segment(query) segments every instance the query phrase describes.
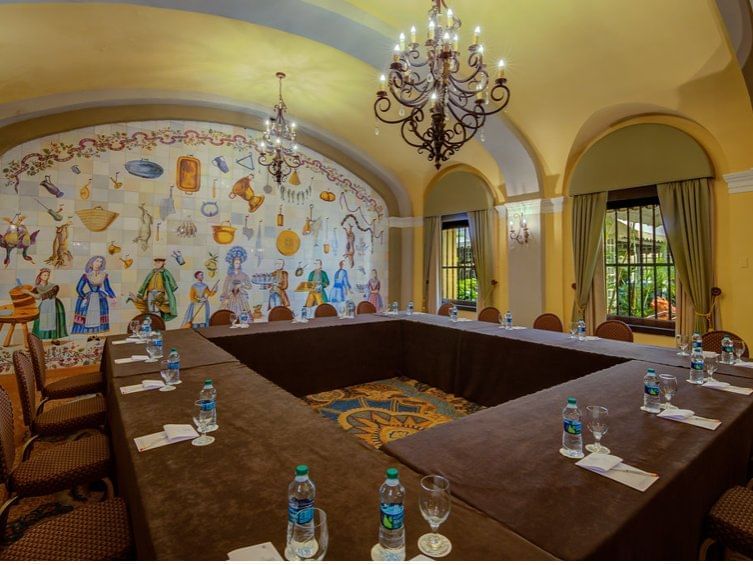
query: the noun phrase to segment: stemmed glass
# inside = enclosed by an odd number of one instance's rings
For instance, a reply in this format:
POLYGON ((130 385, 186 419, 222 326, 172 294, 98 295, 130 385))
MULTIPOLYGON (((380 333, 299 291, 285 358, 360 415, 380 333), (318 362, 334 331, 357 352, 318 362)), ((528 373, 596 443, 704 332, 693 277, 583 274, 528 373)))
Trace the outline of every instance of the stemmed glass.
POLYGON ((144 361, 147 363, 153 363, 159 360, 162 347, 158 343, 162 338, 158 335, 147 338, 146 350, 150 358, 144 361))
POLYGON ((158 389, 161 392, 165 392, 175 390, 175 385, 180 383, 183 381, 180 381, 176 374, 178 372, 174 369, 170 369, 169 366, 170 362, 167 360, 163 360, 161 363, 161 367, 160 374, 165 384, 164 386, 158 389))
POLYGON ((689 339, 687 335, 682 334, 678 334, 676 337, 676 344, 679 351, 678 351, 677 355, 684 356, 688 356, 687 350, 689 346, 689 339))
POLYGON ((660 387, 666 401, 664 405, 664 409, 675 409, 676 407, 671 404, 672 398, 676 395, 678 384, 676 377, 668 374, 659 374, 660 387))
POLYGON ((437 533, 439 526, 448 518, 451 508, 450 483, 447 479, 439 475, 429 475, 422 478, 420 482, 419 503, 421 513, 424 519, 428 522, 432 532, 421 536, 418 541, 418 548, 424 554, 430 557, 444 557, 450 553, 452 545, 449 539, 443 535, 437 533))
POLYGON ((235 328, 238 317, 236 313, 232 311, 229 315, 230 325, 231 328, 235 328))
POLYGON ((572 339, 576 339, 578 330, 578 322, 573 320, 570 324, 569 329, 569 338, 572 339))
POLYGON ((718 369, 719 359, 719 354, 706 352, 704 354, 704 366, 706 371, 708 375, 707 382, 713 382, 717 380, 713 376, 714 372, 718 369))
POLYGON ((134 319, 130 321, 128 327, 131 334, 131 337, 137 339, 141 336, 139 336, 140 323, 139 321, 134 319))
POLYGON ((192 445, 197 446, 205 446, 214 442, 216 438, 206 435, 212 418, 212 402, 207 400, 198 400, 194 403, 197 408, 197 414, 194 418, 194 422, 199 432, 201 432, 202 435, 192 440, 192 445))
POLYGON ((323 560, 327 552, 329 535, 326 512, 319 508, 306 508, 297 512, 294 517, 292 526, 289 531, 285 556, 289 561, 323 560))
POLYGON ((745 343, 740 339, 734 339, 733 344, 734 350, 736 357, 735 363, 739 363, 742 361, 742 357, 745 351, 745 343))
POLYGON ((600 444, 601 438, 607 433, 608 427, 608 410, 606 407, 593 405, 595 406, 587 406, 586 410, 587 426, 594 436, 594 443, 585 446, 587 451, 593 453, 610 454, 610 449, 600 444))

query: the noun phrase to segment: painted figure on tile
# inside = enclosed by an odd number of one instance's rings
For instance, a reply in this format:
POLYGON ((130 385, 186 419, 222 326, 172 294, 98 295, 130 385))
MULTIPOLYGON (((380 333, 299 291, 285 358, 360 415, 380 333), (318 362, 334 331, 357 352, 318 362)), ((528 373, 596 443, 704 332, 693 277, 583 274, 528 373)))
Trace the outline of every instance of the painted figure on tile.
POLYGON ((13 249, 20 251, 24 260, 34 263, 33 258, 28 255, 30 247, 34 245, 39 231, 30 232, 24 222, 26 217, 19 213, 12 217, 14 218, 6 217, 1 218, 9 224, 4 234, 0 234, 0 247, 5 248, 6 255, 3 261, 4 268, 7 268, 10 262, 10 254, 13 249))
POLYGON ((92 334, 109 330, 109 303, 116 304, 115 294, 110 285, 108 275, 106 271, 106 261, 104 257, 98 255, 92 257, 87 261, 84 271, 77 284, 76 291, 78 296, 75 307, 73 328, 71 334, 92 334))
POLYGON ((367 301, 373 304, 377 311, 381 311, 384 306, 383 299, 380 293, 381 288, 381 284, 378 278, 376 269, 371 269, 371 277, 368 282, 367 286, 368 292, 367 301))
POLYGON ((225 279, 222 293, 220 297, 221 303, 223 308, 231 310, 238 316, 243 312, 250 312, 249 297, 248 292, 252 287, 249 275, 243 271, 242 264, 246 261, 248 256, 246 251, 241 246, 234 246, 229 250, 225 259, 229 266, 228 273, 225 279))
POLYGON ((310 283, 314 283, 313 289, 309 290, 305 305, 307 307, 317 306, 317 305, 328 302, 326 290, 330 283, 328 275, 322 268, 322 261, 318 259, 314 261, 314 269, 309 274, 307 279, 310 283))
POLYGON ((349 224, 344 227, 346 235, 346 245, 345 252, 342 256, 349 261, 349 267, 353 268, 354 264, 355 242, 355 235, 353 231, 353 226, 349 224))
POLYGON ((69 228, 72 222, 66 222, 56 227, 56 234, 53 242, 51 255, 44 262, 58 268, 71 266, 70 265, 73 260, 73 257, 68 247, 69 228))
POLYGON ((284 260, 278 259, 275 265, 275 269, 271 274, 274 278, 274 282, 270 285, 269 290, 268 311, 274 307, 279 306, 290 307, 290 302, 287 294, 288 282, 288 272, 284 268, 284 260))
POLYGON ((51 269, 47 268, 42 268, 37 275, 32 293, 39 301, 39 317, 34 321, 32 333, 41 339, 51 340, 57 345, 58 339, 68 336, 65 309, 62 303, 57 297, 60 287, 50 282, 51 269))
POLYGON ((178 286, 169 270, 165 268, 166 259, 162 258, 154 258, 152 271, 147 276, 136 294, 136 306, 146 304, 146 311, 162 317, 165 321, 169 321, 177 317, 177 301, 175 295, 178 286))
POLYGON ((190 288, 189 295, 189 304, 184 317, 182 327, 192 328, 207 327, 209 324, 210 312, 209 299, 217 293, 218 280, 211 289, 204 281, 204 272, 200 270, 194 273, 195 281, 190 288))
POLYGON ((344 267, 345 261, 341 260, 339 263, 339 269, 335 272, 333 286, 329 299, 333 303, 345 302, 347 300, 347 296, 351 293, 351 285, 349 281, 348 272, 344 267))

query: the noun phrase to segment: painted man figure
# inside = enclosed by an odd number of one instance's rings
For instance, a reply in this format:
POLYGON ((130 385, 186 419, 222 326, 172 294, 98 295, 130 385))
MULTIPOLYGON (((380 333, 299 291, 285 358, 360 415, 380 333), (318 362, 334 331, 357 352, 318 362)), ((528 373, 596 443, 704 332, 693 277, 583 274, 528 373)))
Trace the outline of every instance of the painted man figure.
POLYGON ((329 286, 330 282, 327 274, 322 268, 322 261, 318 259, 314 261, 314 270, 311 271, 308 276, 308 281, 315 284, 309 292, 305 304, 306 307, 318 306, 320 304, 328 302, 327 294, 325 289, 329 286))
POLYGON ((139 290, 136 296, 145 302, 147 307, 147 311, 153 313, 162 317, 165 321, 169 321, 177 317, 177 301, 174 293, 178 286, 173 276, 165 267, 165 258, 155 258, 153 261, 154 266, 150 274, 146 277, 139 290))
POLYGON ((210 313, 209 299, 216 294, 219 281, 215 283, 214 287, 210 289, 204 281, 204 271, 196 271, 194 274, 195 281, 192 285, 189 292, 189 298, 190 302, 185 314, 182 326, 188 328, 208 327, 209 323, 210 313))
POLYGON ((274 278, 274 282, 270 285, 269 290, 268 311, 277 306, 290 307, 290 302, 286 290, 288 287, 288 272, 284 268, 284 260, 278 259, 275 265, 276 269, 271 274, 274 278))

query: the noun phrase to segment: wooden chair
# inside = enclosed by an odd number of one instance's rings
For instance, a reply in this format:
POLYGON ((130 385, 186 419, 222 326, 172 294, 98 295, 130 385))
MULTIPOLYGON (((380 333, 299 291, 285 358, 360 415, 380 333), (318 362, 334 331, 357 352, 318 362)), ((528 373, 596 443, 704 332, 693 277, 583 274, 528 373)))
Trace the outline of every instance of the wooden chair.
POLYGON ((324 303, 319 305, 315 310, 314 315, 315 318, 324 317, 337 317, 337 310, 333 305, 328 303, 324 303))
POLYGON ((494 307, 489 306, 482 309, 479 313, 477 318, 479 322, 480 321, 494 323, 499 323, 500 319, 500 311, 494 307))
POLYGON ((134 317, 131 321, 137 320, 141 324, 148 317, 151 321, 152 329, 155 330, 165 331, 166 329, 165 322, 161 317, 151 313, 143 313, 134 317))
POLYGON ((230 325, 231 323, 230 317, 233 312, 232 310, 225 309, 221 309, 214 312, 210 317, 209 322, 209 326, 221 326, 230 325))
POLYGON ((365 300, 360 302, 357 306, 356 312, 358 315, 363 314, 375 314, 377 311, 375 306, 370 302, 365 300))
POLYGON ((31 361, 22 351, 14 351, 12 357, 21 402, 24 425, 28 427, 32 435, 36 435, 44 437, 65 435, 87 429, 96 429, 105 425, 106 415, 105 399, 100 395, 60 405, 39 414, 36 403, 36 387, 33 366, 31 361))
POLYGON ((559 317, 555 314, 551 313, 545 313, 540 315, 534 320, 533 328, 536 329, 559 332, 564 332, 563 324, 559 317))
MULTIPOLYGON (((724 337, 727 336, 734 340, 740 340, 744 342, 738 335, 728 331, 716 330, 705 333, 702 337, 703 350, 708 351, 713 351, 717 353, 721 353, 721 343, 724 337)), ((749 350, 746 343, 743 357, 748 358, 749 356, 749 350)))
POLYGON ((603 322, 596 328, 595 335, 602 338, 627 342, 633 342, 634 340, 633 333, 629 326, 623 322, 618 320, 608 320, 603 322))
POLYGON ((289 308, 280 305, 272 308, 269 312, 268 317, 268 321, 272 322, 275 321, 292 321, 294 318, 294 314, 289 308))
POLYGON ((42 397, 37 409, 38 413, 42 411, 45 403, 51 399, 71 398, 82 395, 102 392, 104 387, 103 379, 100 372, 90 372, 61 379, 48 384, 46 378, 46 364, 44 347, 41 339, 32 334, 29 338, 29 350, 37 388, 41 393, 42 397))
POLYGON ((706 520, 706 538, 700 549, 699 559, 705 560, 710 547, 718 542, 723 546, 725 552, 730 551, 740 554, 748 559, 753 559, 753 489, 741 486, 736 486, 726 491, 710 510, 706 520))
POLYGON ((448 303, 443 303, 439 308, 437 312, 437 315, 444 316, 450 316, 450 313, 452 308, 452 304, 448 303))

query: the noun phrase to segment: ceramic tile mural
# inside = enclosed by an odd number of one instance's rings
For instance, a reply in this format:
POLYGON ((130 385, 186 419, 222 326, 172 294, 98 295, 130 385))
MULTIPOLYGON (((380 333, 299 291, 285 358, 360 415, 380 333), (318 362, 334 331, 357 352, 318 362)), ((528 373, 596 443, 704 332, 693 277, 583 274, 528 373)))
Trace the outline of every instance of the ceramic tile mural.
MULTIPOLYGON (((24 143, 0 156, 2 225, 0 229, 0 304, 11 303, 10 291, 22 285, 34 295, 41 313, 32 331, 46 341, 51 366, 71 366, 98 362, 102 335, 125 332, 129 319, 145 310, 159 314, 170 329, 206 324, 211 313, 221 308, 251 311, 255 319, 265 319, 269 308, 282 304, 298 311, 325 301, 339 305, 348 298, 370 300, 380 307, 387 292, 387 210, 382 198, 359 178, 315 152, 302 148, 303 165, 280 187, 257 162, 259 132, 221 124, 174 121, 153 121, 112 124, 85 128, 24 143)), ((9 371, 10 352, 21 344, 22 334, 18 327, 9 347, 2 347, 0 373, 9 371)), ((3 343, 9 333, 7 324, 0 332, 3 343)), ((5 306, 0 317, 10 314, 5 306)))

